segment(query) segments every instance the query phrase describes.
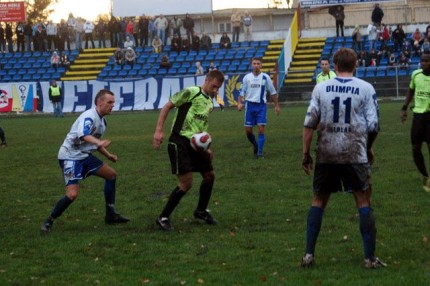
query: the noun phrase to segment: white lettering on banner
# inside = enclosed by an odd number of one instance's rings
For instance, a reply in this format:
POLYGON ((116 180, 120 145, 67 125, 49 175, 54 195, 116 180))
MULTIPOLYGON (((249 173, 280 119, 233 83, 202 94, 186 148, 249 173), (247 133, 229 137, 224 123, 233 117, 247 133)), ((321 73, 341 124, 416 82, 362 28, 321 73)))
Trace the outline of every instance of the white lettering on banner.
POLYGON ((404 1, 402 0, 300 0, 300 4, 302 8, 312 8, 324 6, 337 5, 360 4, 368 4, 372 3, 389 2, 395 2, 404 1))
MULTIPOLYGON (((88 81, 57 81, 63 92, 63 112, 82 112, 94 106, 94 100, 98 91, 102 89, 107 89, 112 91, 115 95, 115 105, 114 110, 126 111, 131 110, 152 110, 162 108, 168 101, 171 96, 185 87, 195 85, 200 86, 204 84, 206 76, 188 77, 172 77, 156 78, 152 77, 135 81, 112 82, 92 80, 88 81)), ((34 82, 22 84, 20 91, 23 91, 36 97, 36 90, 39 97, 39 111, 46 113, 53 113, 53 106, 49 99, 49 95, 50 83, 46 81, 43 82, 34 82)), ((233 82, 229 83, 229 76, 226 75, 224 83, 219 90, 219 96, 226 100, 227 106, 234 103, 239 92, 236 81, 239 80, 239 75, 233 77, 233 82), (224 90, 227 85, 229 90, 224 90)), ((12 99, 12 87, 19 83, 0 83, 0 90, 5 90, 7 97, 12 99)), ((0 108, 0 112, 10 112, 10 108, 11 104, 5 103, 0 108)), ((27 99, 26 104, 27 111, 32 110, 30 103, 27 99)), ((21 103, 21 98, 18 98, 14 101, 21 103)), ((218 106, 215 99, 213 105, 218 106)), ((14 103, 11 99, 9 103, 14 103)))

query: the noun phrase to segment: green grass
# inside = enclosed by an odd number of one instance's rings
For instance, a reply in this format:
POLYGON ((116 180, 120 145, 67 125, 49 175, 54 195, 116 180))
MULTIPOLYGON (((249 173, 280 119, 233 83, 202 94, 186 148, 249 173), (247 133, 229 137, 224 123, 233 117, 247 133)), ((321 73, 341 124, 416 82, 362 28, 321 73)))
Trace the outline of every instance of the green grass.
MULTIPOLYGON (((108 226, 104 224, 104 203, 101 178, 91 177, 81 182, 81 195, 55 223, 50 235, 40 235, 39 226, 65 191, 56 156, 58 149, 77 114, 58 120, 48 116, 1 116, 0 122, 8 138, 9 147, 0 151, 0 285, 287 285, 428 285, 430 281, 430 252, 428 240, 430 228, 429 194, 421 190, 421 178, 413 163, 409 139, 410 121, 401 125, 399 118, 400 103, 380 103, 382 130, 375 144, 375 162, 373 170, 373 205, 377 221, 377 255, 389 264, 388 268, 372 271, 363 268, 362 242, 359 234, 357 213, 351 194, 334 194, 326 211, 316 251, 316 266, 311 269, 302 269, 299 264, 304 251, 306 219, 311 197, 311 176, 306 176, 301 169, 302 149, 301 134, 306 105, 284 105, 278 118, 270 108, 264 160, 253 160, 251 145, 246 140, 243 129, 243 114, 231 109, 222 112, 215 110, 210 118, 210 132, 214 141, 216 180, 213 196, 209 208, 220 223, 214 227, 195 222, 192 213, 197 203, 200 178, 196 173, 193 187, 170 218, 177 231, 170 233, 161 232, 154 223, 177 179, 170 173, 165 141, 160 152, 152 149, 152 138, 158 111, 115 113, 108 118, 108 130, 105 137, 113 141, 110 150, 119 156, 119 161, 112 165, 118 172, 116 209, 133 220, 128 225, 108 226)), ((170 127, 171 113, 165 131, 170 127)))

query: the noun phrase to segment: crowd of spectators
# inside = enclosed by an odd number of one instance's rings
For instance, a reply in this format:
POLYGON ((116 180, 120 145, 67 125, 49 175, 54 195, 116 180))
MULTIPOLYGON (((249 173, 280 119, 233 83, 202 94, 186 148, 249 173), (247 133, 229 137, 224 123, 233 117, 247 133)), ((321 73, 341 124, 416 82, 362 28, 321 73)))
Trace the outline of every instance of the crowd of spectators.
MULTIPOLYGON (((194 31, 195 22, 192 16, 188 14, 182 19, 177 16, 166 17, 162 14, 155 17, 143 15, 136 17, 127 17, 119 18, 113 17, 109 20, 99 19, 93 22, 89 20, 74 16, 71 12, 67 20, 63 19, 58 24, 51 21, 34 23, 30 21, 24 22, 0 24, 0 52, 49 51, 59 50, 58 51, 75 49, 79 50, 91 48, 117 47, 126 48, 126 41, 133 42, 132 48, 151 46, 157 35, 161 42, 160 53, 165 45, 169 45, 175 34, 181 41, 181 50, 185 48, 195 50, 201 49, 210 50, 212 43, 211 37, 205 33, 199 34, 194 31)), ((233 41, 239 41, 240 33, 242 26, 244 31, 244 40, 252 41, 252 17, 247 10, 244 14, 235 11, 231 17, 233 41)))

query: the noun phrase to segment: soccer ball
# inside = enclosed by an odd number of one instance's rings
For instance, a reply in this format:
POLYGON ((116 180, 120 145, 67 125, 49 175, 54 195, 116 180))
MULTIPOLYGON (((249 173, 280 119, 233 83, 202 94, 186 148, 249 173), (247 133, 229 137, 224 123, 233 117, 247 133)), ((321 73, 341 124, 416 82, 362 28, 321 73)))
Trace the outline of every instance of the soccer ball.
POLYGON ((195 133, 191 138, 190 142, 191 146, 195 151, 200 152, 204 152, 208 150, 212 142, 212 140, 210 134, 206 132, 198 132, 200 133, 195 133))

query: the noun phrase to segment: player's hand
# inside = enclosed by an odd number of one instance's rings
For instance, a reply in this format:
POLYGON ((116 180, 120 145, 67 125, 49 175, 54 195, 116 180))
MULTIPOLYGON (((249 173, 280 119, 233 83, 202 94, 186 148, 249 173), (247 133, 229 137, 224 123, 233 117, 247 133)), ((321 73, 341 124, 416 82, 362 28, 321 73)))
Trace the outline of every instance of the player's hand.
POLYGON ((402 123, 404 123, 406 121, 407 117, 407 111, 405 110, 401 110, 400 118, 402 123))
POLYGON ((243 109, 243 104, 242 103, 238 103, 237 108, 238 111, 242 111, 243 109))
POLYGON ((311 171, 313 168, 313 160, 309 153, 305 153, 303 159, 302 163, 302 167, 306 174, 309 175, 310 175, 311 171))
POLYGON ((109 154, 107 157, 110 161, 115 163, 115 161, 116 163, 118 159, 117 155, 113 154, 109 154))
POLYGON ((367 149, 367 152, 368 162, 371 166, 372 165, 374 161, 374 154, 373 149, 367 149))
POLYGON ((107 148, 111 143, 111 141, 109 140, 100 140, 99 144, 97 144, 97 147, 100 148, 102 147, 107 148))
POLYGON ((280 109, 279 105, 276 105, 275 108, 275 112, 278 117, 280 113, 280 109))
POLYGON ((154 134, 153 141, 153 147, 158 150, 159 148, 160 150, 160 147, 163 141, 164 137, 164 136, 163 132, 157 132, 154 134))

